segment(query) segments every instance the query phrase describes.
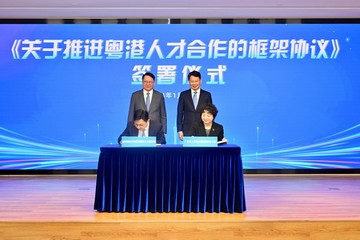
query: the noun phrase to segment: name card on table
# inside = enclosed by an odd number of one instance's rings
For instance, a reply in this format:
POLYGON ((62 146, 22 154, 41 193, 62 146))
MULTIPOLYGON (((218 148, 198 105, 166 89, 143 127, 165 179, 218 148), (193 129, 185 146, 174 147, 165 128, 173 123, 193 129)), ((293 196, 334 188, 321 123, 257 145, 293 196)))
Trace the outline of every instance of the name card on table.
POLYGON ((184 135, 183 140, 183 146, 186 147, 216 147, 217 145, 217 137, 201 137, 197 136, 185 137, 184 135))
POLYGON ((145 137, 131 136, 124 136, 122 137, 121 146, 124 147, 156 147, 156 137, 154 136, 145 137))

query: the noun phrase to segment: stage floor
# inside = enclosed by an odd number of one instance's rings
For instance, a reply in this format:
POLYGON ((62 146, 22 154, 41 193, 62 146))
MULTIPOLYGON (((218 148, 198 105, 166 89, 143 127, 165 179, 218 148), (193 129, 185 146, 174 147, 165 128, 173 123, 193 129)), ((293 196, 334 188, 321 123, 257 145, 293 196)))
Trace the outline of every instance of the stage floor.
MULTIPOLYGON (((311 227, 316 230, 321 225, 324 231, 329 230, 329 239, 360 239, 360 175, 355 174, 347 175, 267 175, 260 174, 256 175, 245 175, 245 188, 247 211, 243 213, 228 214, 224 213, 110 213, 98 212, 93 209, 95 189, 96 175, 0 175, 0 239, 28 239, 23 235, 14 233, 14 229, 26 228, 24 224, 28 224, 26 230, 33 237, 41 233, 30 230, 37 224, 47 224, 51 230, 52 223, 56 223, 58 228, 57 237, 61 236, 62 228, 68 228, 70 224, 79 223, 88 233, 93 228, 91 224, 85 228, 83 224, 97 223, 118 223, 122 223, 123 229, 127 229, 127 239, 168 239, 168 237, 158 237, 159 229, 166 227, 171 234, 162 236, 179 236, 175 239, 192 238, 183 233, 188 232, 188 227, 194 227, 199 234, 206 230, 210 234, 207 239, 216 239, 214 233, 219 233, 220 229, 225 233, 232 228, 231 232, 232 239, 243 236, 241 239, 262 239, 261 235, 246 238, 245 233, 236 228, 240 226, 244 229, 245 224, 250 224, 250 230, 257 227, 255 223, 268 228, 275 236, 276 230, 275 224, 283 223, 287 225, 280 228, 289 228, 293 235, 292 239, 321 239, 319 238, 295 238, 298 227, 294 230, 291 226, 312 223, 316 225, 305 225, 304 229, 311 227), (335 238, 330 229, 342 226, 339 232, 351 232, 348 238, 335 238), (131 227, 135 231, 146 231, 146 229, 153 229, 153 233, 150 238, 147 233, 140 236, 131 234, 131 227), (179 223, 187 223, 181 229, 176 229, 179 223), (179 234, 171 235, 174 231, 179 234), (331 224, 324 227, 324 223, 331 224)), ((81 229, 78 238, 74 236, 62 239, 99 239, 95 233, 80 237, 81 229)), ((113 232, 113 228, 119 229, 119 225, 108 225, 108 230, 104 230, 104 234, 113 232)), ((41 239, 56 239, 48 237, 45 233, 41 239)), ((270 240, 270 235, 264 228, 264 233, 270 240)), ((298 235, 307 236, 311 233, 306 232, 298 235)), ((286 233, 283 238, 276 237, 276 239, 286 239, 286 233)), ((114 238, 119 237, 119 232, 114 238)), ((112 239, 109 235, 106 239, 112 239)))

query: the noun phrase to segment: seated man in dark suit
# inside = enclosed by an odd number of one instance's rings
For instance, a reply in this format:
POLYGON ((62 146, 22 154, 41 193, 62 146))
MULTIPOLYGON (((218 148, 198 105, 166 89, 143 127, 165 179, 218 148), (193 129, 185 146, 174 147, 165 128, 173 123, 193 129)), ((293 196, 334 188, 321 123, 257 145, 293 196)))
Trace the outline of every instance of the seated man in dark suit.
POLYGON ((218 139, 218 141, 227 142, 227 140, 224 136, 224 131, 223 126, 215 122, 214 121, 215 118, 218 112, 216 106, 211 103, 209 103, 204 105, 201 109, 201 121, 195 122, 192 125, 190 131, 190 136, 216 136, 218 139))
POLYGON ((141 109, 137 109, 134 114, 133 121, 128 122, 126 129, 121 134, 118 139, 118 143, 121 144, 122 137, 125 136, 156 136, 156 143, 159 144, 166 144, 166 141, 164 133, 161 125, 160 122, 152 121, 149 120, 149 115, 147 111, 141 109))

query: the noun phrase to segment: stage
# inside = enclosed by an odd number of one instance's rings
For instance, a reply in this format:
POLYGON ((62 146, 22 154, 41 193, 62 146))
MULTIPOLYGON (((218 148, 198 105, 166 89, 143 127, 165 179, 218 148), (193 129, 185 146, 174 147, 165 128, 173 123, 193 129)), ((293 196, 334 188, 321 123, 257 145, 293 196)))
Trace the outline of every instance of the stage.
POLYGON ((342 175, 317 175, 313 174, 303 175, 286 175, 244 174, 247 211, 242 213, 116 213, 98 212, 94 210, 94 200, 96 180, 96 175, 79 175, 0 175, 0 239, 8 240, 19 239, 23 240, 27 239, 36 240, 49 239, 54 240, 61 239, 82 240, 93 239, 228 239, 275 240, 326 239, 356 240, 360 239, 360 175, 356 174, 342 175))

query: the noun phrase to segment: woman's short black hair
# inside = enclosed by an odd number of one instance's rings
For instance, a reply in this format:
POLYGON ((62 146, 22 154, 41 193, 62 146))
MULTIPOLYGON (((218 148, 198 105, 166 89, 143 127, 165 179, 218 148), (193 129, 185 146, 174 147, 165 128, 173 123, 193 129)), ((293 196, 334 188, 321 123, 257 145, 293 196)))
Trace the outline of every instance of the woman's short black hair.
POLYGON ((203 105, 201 109, 201 113, 205 113, 203 112, 207 111, 211 114, 212 114, 214 118, 214 120, 217 115, 218 111, 215 105, 210 103, 206 103, 208 104, 203 105))

